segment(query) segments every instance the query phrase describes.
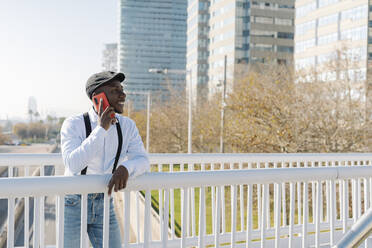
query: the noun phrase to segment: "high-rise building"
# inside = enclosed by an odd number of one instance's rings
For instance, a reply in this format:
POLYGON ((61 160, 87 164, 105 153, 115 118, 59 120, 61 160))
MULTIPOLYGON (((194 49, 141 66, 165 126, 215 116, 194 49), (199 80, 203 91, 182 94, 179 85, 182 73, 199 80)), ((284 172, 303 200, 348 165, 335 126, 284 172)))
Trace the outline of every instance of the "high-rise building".
POLYGON ((191 83, 193 87, 193 91, 194 101, 201 102, 207 99, 208 93, 208 57, 209 53, 208 49, 209 41, 209 19, 210 15, 209 12, 210 0, 195 0, 193 1, 189 1, 188 8, 188 15, 187 22, 188 26, 187 31, 187 70, 189 73, 187 80, 189 81, 191 76, 191 83))
POLYGON ((117 71, 117 60, 118 56, 117 51, 117 43, 110 43, 104 45, 103 56, 102 67, 104 71, 117 71))
POLYGON ((318 79, 330 81, 339 79, 347 76, 354 80, 365 80, 367 76, 367 60, 372 59, 372 46, 368 45, 369 41, 368 36, 368 24, 372 24, 369 17, 369 9, 367 0, 319 0, 315 1, 301 0, 296 1, 296 11, 295 60, 295 66, 297 70, 312 68, 316 70, 318 79), (332 61, 341 59, 346 57, 350 62, 350 68, 342 68, 326 69, 325 65, 332 61))
MULTIPOLYGON (((120 0, 119 3, 119 57, 118 62, 120 71, 124 72, 126 76, 126 90, 128 93, 135 92, 151 92, 154 96, 158 95, 161 99, 166 100, 170 93, 169 88, 176 91, 185 90, 186 66, 186 51, 187 1, 181 0, 155 0, 151 1, 145 0, 120 0), (149 69, 158 69, 168 73, 158 74, 150 72, 149 69), (172 71, 182 71, 185 73, 172 73, 172 71)), ((146 96, 139 94, 128 94, 128 99, 133 101, 135 109, 145 108, 146 104, 146 96)))
MULTIPOLYGON (((272 0, 258 0, 254 1, 246 0, 218 0, 206 1, 210 4, 205 5, 204 0, 195 0, 189 1, 188 14, 188 36, 195 36, 196 32, 199 37, 199 43, 194 43, 188 38, 188 51, 187 68, 195 66, 195 56, 207 57, 207 61, 197 60, 197 69, 202 70, 207 69, 208 91, 211 95, 218 90, 218 86, 223 84, 225 70, 224 65, 225 55, 227 59, 226 77, 228 90, 232 88, 233 82, 237 75, 246 69, 248 63, 275 61, 279 63, 284 63, 291 64, 293 60, 294 32, 294 0, 284 0, 279 2, 272 0), (202 37, 207 34, 207 52, 204 54, 202 37), (203 23, 205 18, 209 19, 208 26, 203 23), (192 53, 196 46, 198 49, 198 53, 192 53), (207 11, 207 17, 203 17, 205 8, 207 11), (198 18, 191 17, 198 14, 198 18), (196 20, 197 19, 199 24, 195 25, 196 20)), ((198 84, 202 85, 198 77, 198 84)))

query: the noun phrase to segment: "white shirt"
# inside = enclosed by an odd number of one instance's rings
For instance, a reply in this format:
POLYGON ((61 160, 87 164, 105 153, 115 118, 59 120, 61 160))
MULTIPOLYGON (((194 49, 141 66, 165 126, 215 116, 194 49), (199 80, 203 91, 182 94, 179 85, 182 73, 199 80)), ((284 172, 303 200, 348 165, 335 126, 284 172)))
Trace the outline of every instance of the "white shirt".
MULTIPOLYGON (((116 125, 111 125, 107 131, 97 124, 98 116, 92 107, 88 113, 91 124, 92 131, 87 139, 86 134, 83 114, 67 118, 64 122, 61 129, 61 144, 62 156, 65 167, 65 171, 64 175, 68 176, 80 174, 81 170, 88 166, 86 174, 105 174, 112 173, 112 170, 118 146, 118 137, 116 125)), ((140 135, 134 121, 118 114, 115 115, 121 127, 123 138, 123 144, 117 167, 124 166, 127 168, 130 177, 135 177, 149 170, 150 166, 148 157, 143 145, 140 135)))

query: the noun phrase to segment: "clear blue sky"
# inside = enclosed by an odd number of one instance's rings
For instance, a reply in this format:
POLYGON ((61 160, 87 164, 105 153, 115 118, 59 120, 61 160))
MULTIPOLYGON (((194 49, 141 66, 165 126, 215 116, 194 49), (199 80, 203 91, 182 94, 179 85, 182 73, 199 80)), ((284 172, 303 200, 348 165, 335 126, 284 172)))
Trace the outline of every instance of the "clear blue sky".
POLYGON ((0 0, 0 83, 1 87, 0 108, 0 119, 19 117, 26 118, 28 98, 33 95, 37 101, 38 109, 41 114, 54 113, 58 116, 67 116, 85 111, 89 108, 90 103, 85 93, 84 85, 87 79, 91 74, 102 70, 102 53, 105 43, 117 42, 118 36, 117 26, 118 0, 0 0))

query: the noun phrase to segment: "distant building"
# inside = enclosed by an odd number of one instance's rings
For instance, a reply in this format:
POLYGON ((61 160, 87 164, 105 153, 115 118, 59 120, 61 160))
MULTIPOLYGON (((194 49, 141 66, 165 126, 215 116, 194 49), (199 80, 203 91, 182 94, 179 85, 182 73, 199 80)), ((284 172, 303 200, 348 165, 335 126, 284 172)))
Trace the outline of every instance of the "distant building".
POLYGON ((367 62, 372 61, 372 41, 368 36, 369 31, 368 26, 372 27, 371 17, 369 17, 369 8, 368 1, 362 0, 321 0, 314 2, 310 2, 306 0, 298 0, 296 3, 296 17, 295 56, 294 54, 296 70, 313 68, 324 70, 318 74, 319 79, 334 80, 348 76, 352 79, 361 80, 366 80, 367 76, 367 62), (353 68, 347 68, 347 71, 340 72, 332 71, 324 71, 326 63, 332 60, 339 60, 341 55, 340 52, 345 53, 350 62, 358 62, 358 65, 353 68))
POLYGON ((149 72, 149 69, 176 70, 185 72, 186 68, 186 37, 187 1, 183 0, 155 0, 151 1, 139 0, 120 0, 119 9, 120 34, 119 41, 119 70, 125 73, 126 77, 125 83, 128 94, 128 99, 133 101, 133 105, 135 109, 142 109, 146 107, 146 96, 138 94, 134 95, 129 93, 134 92, 151 92, 155 95, 159 95, 161 99, 166 100, 169 95, 169 87, 177 91, 181 91, 185 89, 185 83, 186 73, 178 73, 158 74, 149 72))
POLYGON ((38 111, 37 108, 37 102, 35 97, 31 96, 30 96, 28 100, 27 114, 29 115, 29 119, 31 123, 34 119, 34 118, 36 119, 40 116, 38 111))
POLYGON ((103 59, 102 64, 103 71, 117 71, 117 58, 118 56, 117 43, 110 43, 104 45, 103 55, 103 59))
MULTIPOLYGON (((210 0, 200 0, 198 1, 190 1, 188 8, 188 17, 187 21, 188 25, 187 32, 187 71, 190 73, 193 90, 194 102, 195 100, 199 103, 205 101, 208 95, 208 63, 209 53, 208 49, 209 43, 209 20, 210 14, 209 12, 210 0)), ((187 81, 189 81, 190 77, 187 77, 187 81)))
POLYGON ((206 78, 207 78, 209 95, 221 90, 220 86, 224 78, 224 59, 227 55, 227 68, 226 73, 227 83, 227 87, 231 89, 236 75, 244 71, 249 63, 262 62, 262 63, 274 61, 278 63, 288 64, 292 64, 293 58, 294 34, 294 0, 283 0, 279 2, 274 2, 239 0, 214 0, 210 1, 200 0, 189 1, 188 12, 188 36, 191 36, 188 40, 187 68, 197 68, 198 72, 200 76, 197 80, 199 86, 204 85, 204 74, 206 69, 208 72, 206 78), (197 42, 192 37, 198 37, 197 42))

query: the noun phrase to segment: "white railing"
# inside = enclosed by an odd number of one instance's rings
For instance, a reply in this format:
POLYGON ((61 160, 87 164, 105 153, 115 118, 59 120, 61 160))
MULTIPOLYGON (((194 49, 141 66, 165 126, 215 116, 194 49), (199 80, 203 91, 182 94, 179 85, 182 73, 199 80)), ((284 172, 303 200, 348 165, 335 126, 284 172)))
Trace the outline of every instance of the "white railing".
MULTIPOLYGON (((213 245, 218 247, 225 243, 232 247, 301 247, 328 245, 334 245, 340 237, 372 204, 372 169, 371 162, 372 154, 171 154, 151 154, 152 171, 159 171, 164 173, 149 173, 129 182, 124 194, 124 226, 128 227, 132 221, 130 192, 145 191, 144 221, 137 218, 137 228, 139 221, 143 221, 143 230, 136 229, 136 240, 130 241, 129 227, 124 230, 124 247, 184 247, 213 245), (152 238, 151 217, 151 191, 158 200, 160 238, 156 240, 152 238), (177 233, 177 224, 181 227, 177 233)), ((45 195, 57 196, 56 233, 57 247, 63 247, 63 195, 74 193, 82 194, 85 200, 88 193, 104 192, 109 175, 99 176, 16 178, 0 179, 0 198, 8 198, 8 247, 13 246, 14 212, 14 199, 35 197, 34 247, 43 246, 43 200, 45 195)), ((58 168, 62 166, 60 154, 30 154, 24 155, 0 154, 0 166, 8 166, 10 177, 14 167, 22 167, 54 165, 58 168)), ((108 244, 107 225, 104 229, 104 244, 108 244)), ((82 211, 82 224, 86 223, 86 212, 82 211)))

